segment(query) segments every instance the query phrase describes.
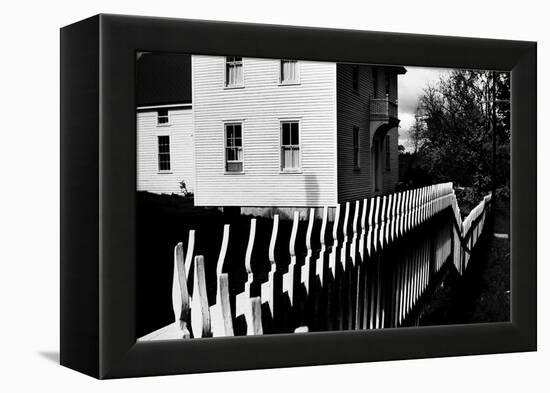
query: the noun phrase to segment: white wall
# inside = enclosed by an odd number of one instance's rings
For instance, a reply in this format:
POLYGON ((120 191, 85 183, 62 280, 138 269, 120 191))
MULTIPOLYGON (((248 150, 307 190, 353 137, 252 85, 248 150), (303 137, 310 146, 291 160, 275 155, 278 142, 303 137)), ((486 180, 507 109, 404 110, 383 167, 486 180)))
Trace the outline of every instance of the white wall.
POLYGON ((137 158, 136 162, 137 190, 142 191, 147 191, 155 193, 176 194, 181 194, 179 182, 184 180, 188 191, 194 191, 194 159, 193 136, 193 117, 191 108, 169 109, 170 125, 157 125, 157 110, 145 111, 137 113, 137 158), (168 173, 158 171, 158 145, 157 136, 168 135, 170 139, 170 159, 171 169, 168 173))
POLYGON ((244 58, 244 89, 225 89, 224 84, 225 57, 192 56, 193 78, 193 103, 195 123, 196 183, 195 204, 210 206, 313 206, 332 205, 336 203, 336 128, 336 98, 335 83, 336 67, 334 63, 300 62, 300 84, 295 86, 279 86, 280 61, 275 59, 258 59, 244 58), (280 119, 295 119, 300 120, 302 173, 280 173, 280 119), (224 121, 243 121, 244 174, 225 174, 224 121))

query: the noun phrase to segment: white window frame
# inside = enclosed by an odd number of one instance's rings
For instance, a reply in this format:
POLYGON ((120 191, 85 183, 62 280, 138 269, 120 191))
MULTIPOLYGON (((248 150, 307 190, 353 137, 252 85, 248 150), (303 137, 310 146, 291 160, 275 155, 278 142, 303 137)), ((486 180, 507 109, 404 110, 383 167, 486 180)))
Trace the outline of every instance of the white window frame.
POLYGON ((224 174, 232 175, 239 174, 245 174, 244 167, 244 123, 239 120, 235 121, 224 121, 223 126, 224 148, 224 174), (228 147, 227 142, 227 127, 233 125, 240 125, 241 129, 241 147, 242 160, 231 160, 231 162, 241 162, 241 171, 228 171, 227 166, 228 161, 227 152, 228 147))
MULTIPOLYGON (((245 73, 244 68, 244 57, 238 56, 225 56, 223 65, 224 69, 224 86, 226 89, 243 88, 244 86, 245 73), (240 83, 229 83, 228 72, 228 63, 230 58, 240 58, 241 73, 242 77, 240 83)), ((237 63, 234 59, 231 63, 236 64, 237 63)))
POLYGON ((172 164, 171 143, 171 138, 169 134, 158 134, 160 135, 156 135, 157 149, 157 169, 159 174, 173 173, 172 172, 172 164), (168 162, 170 169, 161 169, 161 161, 160 156, 161 158, 160 145, 160 137, 164 137, 168 138, 168 162))
MULTIPOLYGON (((279 119, 279 126, 280 130, 279 137, 280 135, 279 152, 280 161, 279 163, 280 173, 302 173, 302 125, 300 119, 292 118, 285 119, 279 119), (298 123, 298 167, 288 168, 283 167, 284 160, 283 147, 283 123, 298 123)), ((293 146, 292 144, 288 146, 293 146)))
POLYGON ((282 85, 297 85, 301 83, 300 81, 300 77, 301 71, 300 61, 293 59, 280 59, 279 62, 279 84, 282 85), (284 80, 283 77, 283 63, 285 62, 294 62, 295 64, 295 79, 291 80, 284 80))
POLYGON ((156 110, 156 116, 157 126, 160 127, 166 127, 171 125, 171 121, 170 110, 162 108, 160 108, 156 110), (164 117, 168 120, 167 121, 166 123, 160 123, 159 120, 161 117, 164 118, 164 117), (162 116, 159 113, 161 111, 166 111, 166 116, 162 116))

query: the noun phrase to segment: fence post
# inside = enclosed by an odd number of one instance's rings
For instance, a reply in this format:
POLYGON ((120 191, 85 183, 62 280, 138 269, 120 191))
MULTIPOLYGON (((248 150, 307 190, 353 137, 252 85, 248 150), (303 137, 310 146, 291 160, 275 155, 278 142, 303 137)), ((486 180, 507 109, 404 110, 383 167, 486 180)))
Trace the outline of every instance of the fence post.
POLYGON ((321 226, 320 233, 320 245, 321 249, 320 250, 319 255, 316 261, 316 274, 319 278, 321 286, 323 285, 325 265, 324 261, 325 257, 326 249, 325 239, 328 216, 328 208, 326 205, 323 209, 323 213, 321 226))
POLYGON ((361 260, 361 262, 364 262, 365 258, 365 251, 366 223, 367 198, 363 199, 363 205, 361 219, 361 232, 359 240, 359 253, 361 260))
POLYGON ((183 246, 181 242, 175 246, 174 253, 174 266, 172 292, 172 302, 175 320, 176 325, 181 329, 183 338, 190 338, 190 334, 188 325, 190 321, 190 300, 188 291, 187 280, 185 269, 183 253, 183 246))
POLYGON ((336 278, 336 264, 338 245, 337 230, 339 222, 340 210, 340 204, 337 204, 336 206, 334 219, 332 231, 333 242, 331 248, 329 256, 329 269, 332 273, 333 278, 336 278))
POLYGON ((254 277, 251 266, 251 257, 255 238, 256 224, 256 219, 252 217, 251 221, 248 245, 245 256, 245 266, 248 276, 243 293, 237 294, 236 301, 236 317, 244 315, 247 327, 247 335, 251 335, 258 334, 258 323, 261 327, 261 308, 257 308, 258 304, 261 307, 261 302, 259 297, 251 297, 251 287, 254 281, 254 277))
POLYGON ((191 324, 194 338, 201 337, 211 337, 211 324, 208 304, 206 284, 205 275, 204 258, 201 254, 194 258, 194 281, 191 314, 191 324))
POLYGON ((216 267, 216 282, 217 286, 216 291, 216 303, 210 307, 210 312, 212 321, 212 333, 214 337, 234 336, 229 294, 229 289, 228 274, 223 272, 223 267, 225 260, 226 253, 228 245, 230 225, 225 223, 224 227, 222 243, 216 267))
POLYGON ((191 267, 193 263, 193 258, 195 239, 195 230, 189 230, 189 233, 187 250, 185 258, 185 273, 187 278, 189 278, 189 274, 191 267))
POLYGON ((277 269, 275 258, 275 248, 277 239, 279 223, 279 215, 275 214, 273 218, 273 224, 271 237, 269 247, 268 253, 268 257, 270 262, 270 270, 268 273, 268 277, 267 281, 261 284, 261 299, 262 303, 267 303, 271 315, 272 321, 275 317, 275 276, 277 269))
POLYGON ((310 295, 310 289, 311 281, 310 279, 312 252, 311 240, 315 213, 315 209, 311 207, 310 211, 308 225, 306 235, 306 247, 307 253, 305 259, 304 264, 301 268, 301 283, 305 286, 306 295, 310 295))
POLYGON ((293 223, 289 245, 290 262, 288 267, 288 271, 283 275, 283 293, 287 293, 290 303, 291 307, 293 307, 295 303, 294 295, 295 279, 296 256, 295 249, 295 245, 299 221, 299 212, 295 210, 293 219, 293 223))

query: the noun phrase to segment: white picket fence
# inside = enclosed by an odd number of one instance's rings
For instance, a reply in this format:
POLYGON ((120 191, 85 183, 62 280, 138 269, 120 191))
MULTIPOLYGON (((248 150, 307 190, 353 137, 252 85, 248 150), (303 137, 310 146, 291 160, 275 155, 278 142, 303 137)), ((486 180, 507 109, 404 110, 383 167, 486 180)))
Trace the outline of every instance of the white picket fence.
POLYGON ((229 289, 229 275, 224 268, 231 227, 225 224, 214 280, 206 280, 204 256, 194 255, 195 231, 190 229, 186 252, 181 242, 175 246, 172 300, 175 322, 141 338, 145 340, 198 337, 218 337, 235 335, 238 321, 244 321, 246 328, 237 333, 249 335, 334 330, 371 329, 409 325, 418 322, 420 301, 428 289, 441 279, 441 269, 450 262, 461 275, 467 269, 474 248, 483 230, 487 211, 491 201, 490 194, 462 221, 452 183, 445 183, 323 208, 320 226, 315 226, 315 208, 309 211, 307 230, 304 238, 298 238, 299 212, 295 211, 288 246, 288 263, 282 272, 275 256, 279 227, 279 215, 273 217, 270 243, 265 255, 271 265, 264 282, 256 282, 256 274, 252 270, 251 259, 256 237, 256 218, 251 218, 244 265, 248 276, 242 291, 232 300, 229 289), (215 282, 216 288, 215 303, 209 306, 207 296, 207 282, 215 282), (305 242, 306 255, 297 255, 297 242, 305 242), (311 245, 316 236, 319 240, 317 248, 311 245), (192 269, 192 285, 188 280, 192 269), (330 223, 328 216, 335 217, 330 223))

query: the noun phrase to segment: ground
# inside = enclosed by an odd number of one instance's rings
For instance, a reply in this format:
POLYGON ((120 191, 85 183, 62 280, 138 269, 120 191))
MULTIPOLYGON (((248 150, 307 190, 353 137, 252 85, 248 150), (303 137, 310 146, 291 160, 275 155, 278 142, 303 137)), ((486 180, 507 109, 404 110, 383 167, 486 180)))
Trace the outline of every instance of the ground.
POLYGON ((497 234, 510 234, 510 212, 509 203, 497 203, 494 218, 489 224, 484 234, 484 240, 480 240, 479 246, 464 276, 460 277, 456 271, 451 270, 426 306, 424 314, 420 321, 420 325, 435 325, 510 321, 510 244, 509 239, 494 236, 497 234))

